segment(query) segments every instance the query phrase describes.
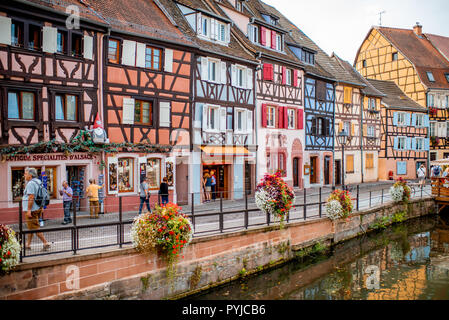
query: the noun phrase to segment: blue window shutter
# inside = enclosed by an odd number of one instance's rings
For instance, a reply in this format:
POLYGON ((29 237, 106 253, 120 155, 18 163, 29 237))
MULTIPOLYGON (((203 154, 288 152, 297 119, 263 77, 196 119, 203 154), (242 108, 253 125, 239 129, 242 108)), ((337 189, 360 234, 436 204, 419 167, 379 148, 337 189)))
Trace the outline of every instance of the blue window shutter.
POLYGON ((411 148, 410 150, 416 151, 417 143, 416 138, 411 138, 411 148))
POLYGON ((408 113, 406 115, 406 126, 410 126, 411 124, 411 115, 412 114, 408 113))
POLYGON ((399 161, 397 163, 397 174, 400 175, 406 175, 407 171, 407 162, 399 161))
POLYGON ((406 139, 406 149, 408 150, 412 150, 412 138, 408 137, 406 139))
POLYGON ((394 150, 398 150, 398 137, 395 137, 394 140, 394 150))
POLYGON ((424 115, 424 126, 428 128, 430 126, 430 122, 429 115, 424 115))
POLYGON ((396 112, 394 112, 393 119, 393 124, 394 126, 398 126, 398 113, 396 112))
POLYGON ((417 118, 416 114, 412 114, 412 117, 411 126, 416 127, 416 122, 417 118))
POLYGON ((426 151, 429 151, 430 149, 430 139, 428 138, 424 140, 425 148, 426 151))

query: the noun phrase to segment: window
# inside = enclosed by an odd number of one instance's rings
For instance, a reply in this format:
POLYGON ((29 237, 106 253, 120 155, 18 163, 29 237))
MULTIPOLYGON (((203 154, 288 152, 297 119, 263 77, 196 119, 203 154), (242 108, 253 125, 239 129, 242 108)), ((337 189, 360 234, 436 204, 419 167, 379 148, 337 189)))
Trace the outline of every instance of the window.
POLYGON ((217 68, 218 63, 217 61, 209 60, 208 61, 208 80, 211 81, 215 82, 218 81, 218 66, 217 68))
POLYGON ((259 43, 259 30, 258 26, 252 25, 250 25, 249 28, 249 36, 250 40, 254 43, 259 43))
POLYGON ((401 150, 405 150, 407 149, 406 142, 407 138, 405 137, 398 137, 398 148, 396 149, 401 150))
POLYGON ((424 127, 424 115, 422 114, 416 114, 416 127, 424 127))
POLYGON ((55 96, 55 119, 57 120, 78 121, 78 97, 74 95, 64 94, 59 94, 55 96))
POLYGON ((274 107, 268 107, 267 110, 268 114, 267 115, 267 127, 275 128, 275 124, 276 116, 275 118, 276 108, 274 107))
POLYGON ((160 184, 161 180, 161 160, 158 158, 148 158, 147 161, 146 172, 146 176, 148 180, 149 189, 153 189, 154 190, 159 189, 160 184))
POLYGON ((369 109, 374 111, 378 109, 377 108, 376 99, 372 98, 371 97, 370 102, 369 109))
POLYGON ((367 133, 368 137, 375 137, 375 126, 369 125, 368 125, 367 129, 367 133))
POLYGON ((218 124, 219 117, 219 113, 218 115, 219 109, 215 107, 208 107, 207 114, 207 129, 210 130, 218 130, 219 128, 219 122, 218 124))
POLYGON ((108 56, 108 57, 109 62, 115 63, 119 63, 119 56, 120 56, 119 52, 120 44, 119 40, 109 39, 108 56))
POLYGON ((420 150, 421 151, 425 150, 424 143, 424 138, 416 138, 416 150, 420 150))
POLYGON ((362 65, 365 69, 367 66, 367 61, 365 60, 363 60, 362 65))
POLYGON ((323 118, 318 118, 317 121, 317 134, 322 136, 326 136, 326 132, 325 119, 323 118))
POLYGON ((449 122, 448 120, 446 127, 446 137, 449 137, 449 122))
POLYGON ((354 155, 347 155, 346 158, 346 173, 354 173, 354 155))
POLYGON ((392 61, 397 61, 398 59, 398 53, 396 52, 392 54, 392 61))
POLYGON ((33 120, 35 119, 35 94, 31 92, 19 91, 21 92, 8 92, 8 119, 33 120))
POLYGON ((77 57, 81 57, 82 55, 82 36, 81 34, 73 33, 70 35, 72 36, 71 47, 71 55, 77 57))
POLYGON ((437 153, 435 152, 430 152, 430 161, 435 161, 437 157, 437 153))
POLYGON ((209 35, 210 19, 203 17, 202 18, 202 35, 206 36, 210 36, 209 35))
POLYGON ((232 130, 233 128, 233 108, 231 107, 227 107, 227 130, 232 130))
POLYGON ((290 86, 292 85, 292 70, 287 68, 286 71, 286 84, 290 86))
POLYGON ((402 112, 398 112, 397 115, 398 113, 398 126, 406 126, 406 113, 402 112))
POLYGON ((276 50, 281 51, 282 51, 282 36, 278 34, 276 36, 276 50))
POLYGON ((243 10, 242 2, 240 0, 236 0, 235 2, 236 6, 235 6, 237 11, 238 11, 242 12, 243 10))
POLYGON ((241 87, 246 87, 246 68, 241 68, 243 67, 236 66, 236 77, 237 75, 236 82, 236 86, 241 87))
POLYGON ((436 136, 436 122, 432 121, 431 123, 430 121, 430 131, 429 129, 430 133, 429 133, 430 135, 431 136, 436 136))
POLYGON ((351 135, 352 131, 351 133, 351 122, 344 122, 344 130, 346 134, 351 135))
POLYGON ((294 129, 296 128, 295 123, 295 118, 296 110, 294 109, 288 109, 288 129, 294 129))
POLYGON ((374 167, 374 155, 372 154, 366 154, 365 168, 368 169, 373 169, 374 167))
POLYGON ((21 22, 16 21, 12 20, 11 27, 11 45, 14 46, 20 47, 24 47, 24 24, 21 22))
POLYGON ((435 80, 432 72, 428 71, 426 73, 429 81, 431 82, 435 82, 435 80))
POLYGON ((160 60, 161 62, 161 50, 147 46, 145 50, 145 67, 151 69, 156 70, 160 70, 161 65, 160 60))
POLYGON ((153 113, 152 102, 137 100, 135 100, 134 121, 134 123, 142 124, 151 125, 153 124, 152 119, 153 121, 153 113))
POLYGON ((221 23, 218 23, 218 40, 224 42, 226 41, 226 28, 225 24, 221 23))
POLYGON ((284 174, 285 170, 284 165, 284 161, 285 157, 283 153, 279 153, 279 158, 278 169, 281 170, 284 174))
POLYGON ((314 54, 308 51, 304 50, 302 50, 301 60, 306 63, 313 65, 314 63, 314 54))
POLYGON ((449 83, 449 73, 445 73, 445 77, 448 83, 449 83))
POLYGON ((40 50, 41 48, 41 27, 34 25, 29 25, 28 45, 28 49, 35 50, 40 50))
POLYGON ((433 94, 428 94, 428 107, 434 107, 434 99, 435 101, 434 97, 435 98, 433 94))
POLYGON ((67 54, 67 32, 60 30, 58 30, 57 33, 57 53, 63 54, 67 54))
POLYGON ((271 157, 270 153, 267 153, 266 159, 267 165, 267 171, 270 172, 271 168, 271 157))
POLYGON ((130 158, 121 158, 119 159, 118 160, 118 167, 117 171, 118 175, 118 188, 119 193, 132 192, 134 191, 134 178, 133 163, 134 159, 130 158))
MULTIPOLYGON (((11 188, 13 201, 20 201, 23 195, 23 192, 25 188, 25 184, 24 173, 25 168, 11 168, 11 188)), ((45 170, 47 189, 51 198, 56 198, 56 185, 57 181, 56 176, 56 167, 45 167, 45 170)), ((42 167, 34 167, 37 171, 38 177, 42 182, 42 167)))

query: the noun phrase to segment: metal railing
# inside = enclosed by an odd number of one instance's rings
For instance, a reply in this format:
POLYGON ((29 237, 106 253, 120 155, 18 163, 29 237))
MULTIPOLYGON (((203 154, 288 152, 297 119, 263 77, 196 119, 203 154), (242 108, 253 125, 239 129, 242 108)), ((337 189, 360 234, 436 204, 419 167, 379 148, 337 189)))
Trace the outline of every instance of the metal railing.
MULTIPOLYGON (((18 223, 15 227, 22 244, 26 243, 26 236, 42 233, 49 242, 53 242, 49 251, 39 251, 41 243, 32 245, 31 251, 23 245, 20 258, 44 255, 71 252, 75 254, 82 250, 115 246, 121 247, 132 243, 130 229, 134 219, 139 213, 135 210, 124 210, 124 201, 127 207, 136 208, 138 196, 121 196, 117 197, 109 197, 118 202, 111 205, 119 211, 100 215, 104 221, 85 223, 87 215, 80 215, 75 204, 79 199, 73 199, 72 224, 63 226, 46 226, 37 230, 24 230, 23 223, 24 214, 22 204, 19 202, 18 215, 18 223)), ((276 223, 269 214, 264 214, 256 206, 254 196, 249 197, 246 192, 237 192, 238 200, 226 200, 222 198, 226 194, 232 196, 232 192, 221 191, 216 193, 219 197, 215 202, 196 204, 199 193, 190 193, 190 200, 191 204, 183 207, 183 212, 191 219, 194 230, 194 237, 217 234, 234 231, 245 230, 253 227, 268 226, 276 223)), ((286 223, 324 218, 326 214, 323 208, 329 195, 336 188, 320 188, 314 192, 306 189, 296 193, 295 201, 290 211, 286 217, 286 223)), ((363 191, 363 186, 358 185, 348 188, 355 197, 353 198, 354 210, 358 211, 383 204, 391 200, 389 193, 384 191, 390 189, 382 186, 363 191)), ((431 193, 430 189, 426 187, 412 187, 412 198, 420 198, 431 193)), ((108 198, 104 198, 105 206, 110 206, 106 204, 108 198)), ((54 219, 53 224, 57 223, 59 219, 54 219)), ((235 193, 232 198, 237 197, 235 193)))

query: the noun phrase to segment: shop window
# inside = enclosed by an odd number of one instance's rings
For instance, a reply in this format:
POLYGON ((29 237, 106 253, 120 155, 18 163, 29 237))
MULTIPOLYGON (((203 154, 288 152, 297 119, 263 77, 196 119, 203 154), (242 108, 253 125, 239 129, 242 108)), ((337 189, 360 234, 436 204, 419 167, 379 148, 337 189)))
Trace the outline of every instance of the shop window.
POLYGON ((64 94, 59 94, 55 96, 55 114, 56 120, 77 121, 78 109, 78 97, 74 95, 64 94))
POLYGON ((20 91, 18 92, 8 92, 8 119, 33 120, 34 120, 35 116, 35 94, 31 92, 20 91))
POLYGON ((118 187, 117 172, 118 163, 116 162, 111 162, 108 167, 109 177, 109 193, 114 193, 118 191, 118 187))
POLYGON ((161 180, 160 175, 161 177, 161 160, 158 158, 149 158, 148 160, 147 158, 146 175, 148 180, 149 188, 154 190, 159 188, 161 180))
POLYGON ((118 64, 119 62, 120 43, 119 40, 111 39, 109 39, 108 54, 108 58, 109 62, 116 63, 118 64))
POLYGON ((153 115, 153 113, 152 102, 137 100, 135 102, 134 119, 134 123, 144 124, 148 125, 152 125, 153 115))
POLYGON ((72 33, 71 50, 71 55, 77 57, 81 57, 82 55, 82 34, 72 33))
MULTIPOLYGON (((25 166, 20 168, 11 168, 11 186, 12 198, 14 202, 22 200, 23 193, 26 185, 24 176, 25 170, 25 166)), ((57 184, 56 167, 45 167, 45 173, 46 179, 42 174, 42 167, 33 167, 37 170, 38 178, 45 183, 46 183, 49 194, 52 199, 56 198, 57 194, 57 184)))
POLYGON ((170 187, 174 185, 174 163, 171 161, 167 161, 166 164, 166 171, 167 183, 170 187))
POLYGON ((131 158, 120 158, 118 161, 117 175, 118 177, 118 189, 119 193, 134 192, 133 161, 135 161, 131 158))
POLYGON ((160 61, 161 57, 161 50, 147 46, 146 48, 145 55, 145 67, 151 69, 156 70, 160 70, 161 65, 160 61))

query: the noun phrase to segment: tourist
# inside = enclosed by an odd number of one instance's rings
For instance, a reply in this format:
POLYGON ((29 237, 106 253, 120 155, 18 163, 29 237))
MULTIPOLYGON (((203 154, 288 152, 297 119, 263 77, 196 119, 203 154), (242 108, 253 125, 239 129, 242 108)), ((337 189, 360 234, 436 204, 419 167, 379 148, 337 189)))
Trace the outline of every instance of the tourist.
POLYGON ((442 169, 441 168, 439 165, 435 165, 437 166, 433 166, 432 171, 432 177, 438 178, 439 177, 440 177, 442 169))
POLYGON ((211 196, 210 194, 211 190, 211 186, 212 180, 208 172, 207 171, 204 175, 203 186, 204 184, 205 194, 205 202, 210 202, 211 196))
POLYGON ((147 177, 144 177, 140 185, 140 198, 139 215, 141 214, 144 202, 146 205, 148 212, 151 212, 150 205, 149 200, 150 202, 150 195, 148 181, 147 177))
MULTIPOLYGON (((42 183, 38 178, 37 172, 35 168, 26 168, 25 171, 24 176, 26 184, 22 199, 22 206, 25 211, 26 209, 26 223, 29 230, 39 230, 40 228, 39 219, 43 212, 43 208, 38 205, 35 201, 35 198, 42 183)), ((50 243, 48 243, 42 233, 36 233, 37 237, 42 241, 43 245, 43 250, 46 251, 50 248, 50 243)), ((31 249, 31 244, 33 236, 33 233, 29 233, 26 244, 26 249, 31 249)))
POLYGON ((165 178, 164 176, 163 181, 160 185, 159 196, 160 194, 162 205, 164 205, 168 203, 169 194, 168 187, 168 180, 166 176, 165 178))
POLYGON ((426 175, 426 169, 424 165, 425 164, 421 164, 417 171, 417 175, 419 179, 419 184, 421 187, 425 185, 426 175))
POLYGON ((103 188, 104 185, 98 186, 100 185, 95 184, 95 180, 93 179, 89 179, 90 184, 86 190, 87 195, 89 199, 90 213, 90 218, 93 219, 97 219, 100 217, 98 216, 99 210, 99 205, 98 190, 102 188, 103 188))
POLYGON ((67 181, 63 181, 63 188, 60 192, 63 198, 64 222, 63 220, 62 224, 65 225, 73 222, 72 221, 70 211, 71 206, 73 198, 73 191, 71 187, 69 186, 67 181))
POLYGON ((216 181, 215 172, 213 169, 211 172, 211 186, 212 198, 215 202, 216 200, 216 181))

